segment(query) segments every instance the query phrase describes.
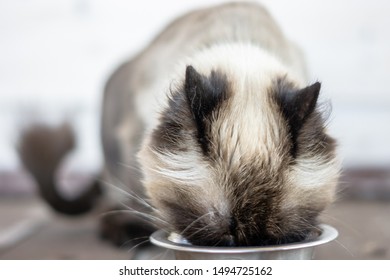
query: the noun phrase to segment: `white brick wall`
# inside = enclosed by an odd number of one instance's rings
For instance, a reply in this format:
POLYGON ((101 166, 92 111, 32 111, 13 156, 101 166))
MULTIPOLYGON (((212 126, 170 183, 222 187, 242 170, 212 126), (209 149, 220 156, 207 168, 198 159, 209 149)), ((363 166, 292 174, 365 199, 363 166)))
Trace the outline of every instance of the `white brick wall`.
MULTIPOLYGON (((101 0, 30 0, 0 0, 0 132, 0 168, 13 168, 19 164, 11 145, 17 134, 17 127, 35 114, 54 123, 67 116, 75 121, 81 146, 70 160, 73 166, 96 170, 100 163, 98 131, 98 115, 101 90, 108 74, 119 62, 144 46, 163 25, 176 15, 191 8, 218 1, 203 0, 179 1, 157 1, 145 0, 137 2, 122 0, 105 1, 101 0)), ((385 0, 348 0, 334 1, 312 0, 263 0, 289 36, 302 46, 306 53, 313 81, 319 79, 323 84, 323 96, 332 100, 333 110, 330 130, 340 141, 340 149, 347 165, 378 164, 390 164, 390 95, 387 83, 390 71, 390 16, 390 2, 385 0)))

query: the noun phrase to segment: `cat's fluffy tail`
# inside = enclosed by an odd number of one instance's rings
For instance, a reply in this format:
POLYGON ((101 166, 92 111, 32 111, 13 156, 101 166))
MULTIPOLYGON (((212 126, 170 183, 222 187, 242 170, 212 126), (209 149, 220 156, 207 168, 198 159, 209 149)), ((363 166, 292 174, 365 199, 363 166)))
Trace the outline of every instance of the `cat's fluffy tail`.
POLYGON ((69 124, 65 123, 60 126, 55 128, 39 124, 35 124, 23 131, 18 144, 18 151, 22 162, 26 168, 32 175, 38 184, 40 195, 47 201, 50 206, 58 212, 70 215, 76 215, 85 213, 94 208, 98 198, 102 192, 98 181, 93 182, 86 189, 86 190, 77 197, 72 199, 64 197, 58 190, 56 179, 56 171, 66 154, 74 148, 75 144, 75 139, 72 128, 69 124))

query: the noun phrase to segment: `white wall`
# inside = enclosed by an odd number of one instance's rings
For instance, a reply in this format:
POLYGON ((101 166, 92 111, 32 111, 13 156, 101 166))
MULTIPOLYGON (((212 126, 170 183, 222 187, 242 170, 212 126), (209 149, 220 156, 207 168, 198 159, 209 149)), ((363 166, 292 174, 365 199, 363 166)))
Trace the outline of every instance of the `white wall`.
MULTIPOLYGON (((71 118, 76 125, 79 139, 79 148, 70 160, 73 167, 88 169, 98 169, 101 162, 98 133, 98 118, 102 88, 108 75, 120 61, 138 51, 173 17, 192 8, 220 1, 200 0, 185 1, 173 0, 158 1, 96 0, 0 0, 0 132, 0 169, 18 167, 18 160, 12 147, 17 135, 18 127, 35 117, 50 122, 58 122, 65 117, 71 118)), ((330 130, 340 141, 340 149, 347 165, 378 164, 390 164, 390 95, 387 83, 390 71, 390 16, 390 2, 385 0, 342 0, 338 1, 308 0, 263 0, 289 36, 302 46, 306 53, 313 81, 320 80, 323 85, 322 96, 332 100, 333 110, 330 130)))

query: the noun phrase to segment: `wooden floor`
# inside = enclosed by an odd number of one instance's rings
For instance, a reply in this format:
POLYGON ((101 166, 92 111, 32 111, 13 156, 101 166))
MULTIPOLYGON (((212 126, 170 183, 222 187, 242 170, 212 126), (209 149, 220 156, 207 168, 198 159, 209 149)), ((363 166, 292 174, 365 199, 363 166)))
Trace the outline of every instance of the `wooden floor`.
MULTIPOLYGON (((0 259, 121 259, 144 258, 160 258, 159 251, 152 248, 145 251, 140 255, 134 256, 135 251, 125 244, 122 248, 118 248, 103 240, 98 236, 97 222, 98 216, 94 215, 85 216, 80 218, 65 218, 52 213, 38 198, 31 196, 26 197, 6 198, 0 199, 0 259)), ((340 234, 337 240, 317 248, 315 256, 316 259, 390 259, 390 203, 386 202, 349 200, 336 202, 325 214, 323 220, 337 228, 340 234)))
MULTIPOLYGON (((152 248, 135 255, 131 247, 125 244, 119 248, 100 238, 98 234, 98 223, 99 215, 93 214, 76 218, 67 218, 54 213, 36 196, 35 192, 21 191, 16 191, 13 195, 4 187, 0 193, 0 259, 132 259, 137 258, 156 259, 161 258, 161 251, 152 248)), ((340 199, 324 213, 322 220, 338 229, 339 233, 337 240, 317 248, 315 256, 316 259, 390 259, 390 202, 388 192, 390 186, 388 173, 384 177, 374 172, 369 180, 366 175, 360 178, 356 174, 350 178, 344 177, 345 181, 355 184, 355 188, 346 188, 341 191, 340 199), (376 181, 371 178, 382 178, 382 183, 375 187, 376 181)))

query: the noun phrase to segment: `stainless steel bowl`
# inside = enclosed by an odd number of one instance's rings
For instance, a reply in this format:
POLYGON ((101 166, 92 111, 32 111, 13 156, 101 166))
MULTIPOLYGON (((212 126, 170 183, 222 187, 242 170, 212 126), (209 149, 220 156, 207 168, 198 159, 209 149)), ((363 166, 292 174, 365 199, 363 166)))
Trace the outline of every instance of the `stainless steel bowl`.
POLYGON ((168 233, 162 230, 158 230, 151 235, 150 240, 153 244, 166 249, 172 251, 177 260, 200 260, 213 259, 217 260, 226 259, 249 259, 253 260, 264 259, 312 259, 313 257, 315 247, 329 242, 335 239, 338 235, 337 230, 329 225, 321 224, 320 227, 322 231, 319 236, 305 241, 279 245, 248 247, 216 247, 194 246, 187 243, 173 242, 168 239, 168 233))

